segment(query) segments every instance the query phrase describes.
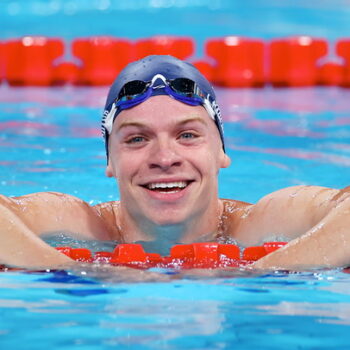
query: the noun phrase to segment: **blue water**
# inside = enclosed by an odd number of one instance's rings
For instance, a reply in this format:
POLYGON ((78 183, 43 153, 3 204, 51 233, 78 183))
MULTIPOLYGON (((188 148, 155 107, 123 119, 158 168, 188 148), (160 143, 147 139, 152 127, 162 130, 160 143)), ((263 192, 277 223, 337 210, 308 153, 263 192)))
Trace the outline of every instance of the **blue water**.
MULTIPOLYGON (((168 274, 164 271, 112 273, 93 266, 73 271, 39 272, 7 271, 0 273, 0 349, 227 349, 349 349, 350 299, 350 276, 340 270, 256 275, 241 271, 207 271, 195 273, 168 274)), ((299 184, 312 184, 339 188, 350 184, 350 151, 349 90, 334 88, 266 89, 218 89, 218 98, 223 110, 228 155, 232 158, 232 166, 220 173, 220 196, 255 202, 264 195, 279 188, 299 184)), ((43 0, 20 1, 8 0, 2 2, 0 13, 1 30, 0 40, 30 34, 57 35, 66 39, 97 34, 106 34, 136 39, 156 34, 179 34, 194 36, 198 43, 197 53, 201 54, 202 43, 209 37, 232 34, 269 38, 298 34, 321 36, 333 41, 349 32, 349 0, 311 2, 297 1, 261 1, 197 0, 101 1, 43 0)), ((3 83, 0 87, 0 193, 13 196, 39 191, 59 191, 73 194, 93 204, 119 198, 115 182, 104 176, 105 158, 99 123, 107 88, 10 88, 3 83)))
POLYGON ((287 275, 283 274, 267 275, 259 277, 229 274, 219 277, 190 279, 185 276, 172 282, 142 283, 113 282, 113 277, 103 282, 66 274, 62 272, 21 274, 11 273, 1 275, 1 292, 0 344, 3 349, 101 349, 230 349, 349 349, 348 329, 350 320, 349 305, 349 280, 348 275, 332 271, 332 273, 287 275))

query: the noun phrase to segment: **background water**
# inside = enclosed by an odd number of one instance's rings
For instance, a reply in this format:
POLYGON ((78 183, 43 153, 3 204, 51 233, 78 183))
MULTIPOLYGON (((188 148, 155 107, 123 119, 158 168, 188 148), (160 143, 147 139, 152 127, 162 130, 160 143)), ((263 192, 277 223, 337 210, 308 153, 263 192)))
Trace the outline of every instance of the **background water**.
POLYGON ((314 1, 292 0, 249 0, 245 1, 225 0, 130 0, 126 1, 110 0, 32 0, 28 1, 12 0, 2 0, 0 11, 2 22, 0 37, 9 38, 24 35, 43 35, 64 37, 68 40, 74 38, 95 35, 110 35, 135 39, 159 34, 186 35, 195 37, 200 53, 203 41, 209 37, 232 35, 270 39, 276 37, 295 35, 308 35, 328 38, 331 42, 341 37, 349 35, 350 31, 349 15, 350 13, 349 0, 324 0, 314 1))
MULTIPOLYGON (((349 349, 348 330, 350 319, 350 278, 342 270, 318 271, 295 274, 278 273, 258 276, 239 271, 219 272, 200 275, 187 272, 170 276, 163 271, 128 274, 114 273, 91 267, 68 272, 29 272, 13 271, 0 273, 0 349, 110 349, 254 349, 349 349)), ((265 194, 282 187, 297 184, 311 184, 334 187, 349 186, 350 164, 349 90, 337 88, 266 89, 218 89, 218 98, 223 110, 228 153, 232 159, 232 166, 220 173, 220 196, 255 202, 265 194)), ((0 40, 31 34, 63 37, 68 41, 76 37, 105 34, 136 39, 157 34, 191 35, 198 42, 196 55, 201 56, 205 38, 234 34, 268 39, 287 35, 306 34, 325 37, 333 43, 337 39, 350 34, 349 1, 223 1, 214 0, 178 1, 173 0, 133 1, 2 1, 0 8, 0 40)), ((93 203, 119 198, 114 181, 104 177, 105 161, 103 143, 99 131, 99 122, 107 88, 10 88, 4 84, 0 86, 0 192, 10 196, 45 190, 68 192, 93 203)))

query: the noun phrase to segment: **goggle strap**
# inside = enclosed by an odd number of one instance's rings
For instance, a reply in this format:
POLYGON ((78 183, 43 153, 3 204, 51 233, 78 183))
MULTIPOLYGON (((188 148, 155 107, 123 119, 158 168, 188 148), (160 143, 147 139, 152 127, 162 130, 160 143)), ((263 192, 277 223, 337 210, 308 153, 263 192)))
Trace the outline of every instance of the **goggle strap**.
POLYGON ((202 103, 207 112, 211 119, 213 119, 215 122, 215 112, 213 108, 208 99, 203 99, 203 102, 202 103))
POLYGON ((114 102, 110 111, 106 116, 104 119, 103 125, 109 135, 111 133, 113 124, 114 118, 113 118, 116 112, 117 108, 116 104, 114 102))

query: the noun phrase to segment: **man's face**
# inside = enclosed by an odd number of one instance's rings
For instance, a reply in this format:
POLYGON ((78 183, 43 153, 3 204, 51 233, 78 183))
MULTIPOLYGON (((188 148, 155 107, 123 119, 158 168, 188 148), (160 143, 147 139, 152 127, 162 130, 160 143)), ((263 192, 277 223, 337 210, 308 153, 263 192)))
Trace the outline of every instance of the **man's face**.
POLYGON ((139 222, 147 221, 157 225, 171 225, 181 223, 209 212, 212 206, 218 206, 217 189, 217 175, 220 168, 229 166, 230 161, 223 151, 219 133, 213 121, 202 106, 195 107, 187 105, 167 96, 154 96, 137 106, 121 112, 116 119, 109 140, 109 164, 106 172, 108 176, 118 178, 120 192, 121 208, 128 217, 139 222))

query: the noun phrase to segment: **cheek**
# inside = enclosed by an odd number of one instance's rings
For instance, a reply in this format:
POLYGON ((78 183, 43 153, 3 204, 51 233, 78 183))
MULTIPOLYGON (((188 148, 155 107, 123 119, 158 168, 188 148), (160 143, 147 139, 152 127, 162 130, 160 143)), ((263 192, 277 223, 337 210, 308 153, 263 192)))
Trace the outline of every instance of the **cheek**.
POLYGON ((145 159, 142 155, 138 154, 132 154, 120 152, 119 156, 114 157, 113 165, 115 176, 120 180, 130 180, 130 178, 134 178, 136 176, 141 172, 143 168, 145 163, 145 159))
POLYGON ((202 150, 204 151, 199 154, 193 154, 192 159, 192 163, 203 175, 212 176, 216 176, 218 172, 219 168, 218 164, 218 160, 216 156, 213 152, 208 149, 206 150, 202 150))

